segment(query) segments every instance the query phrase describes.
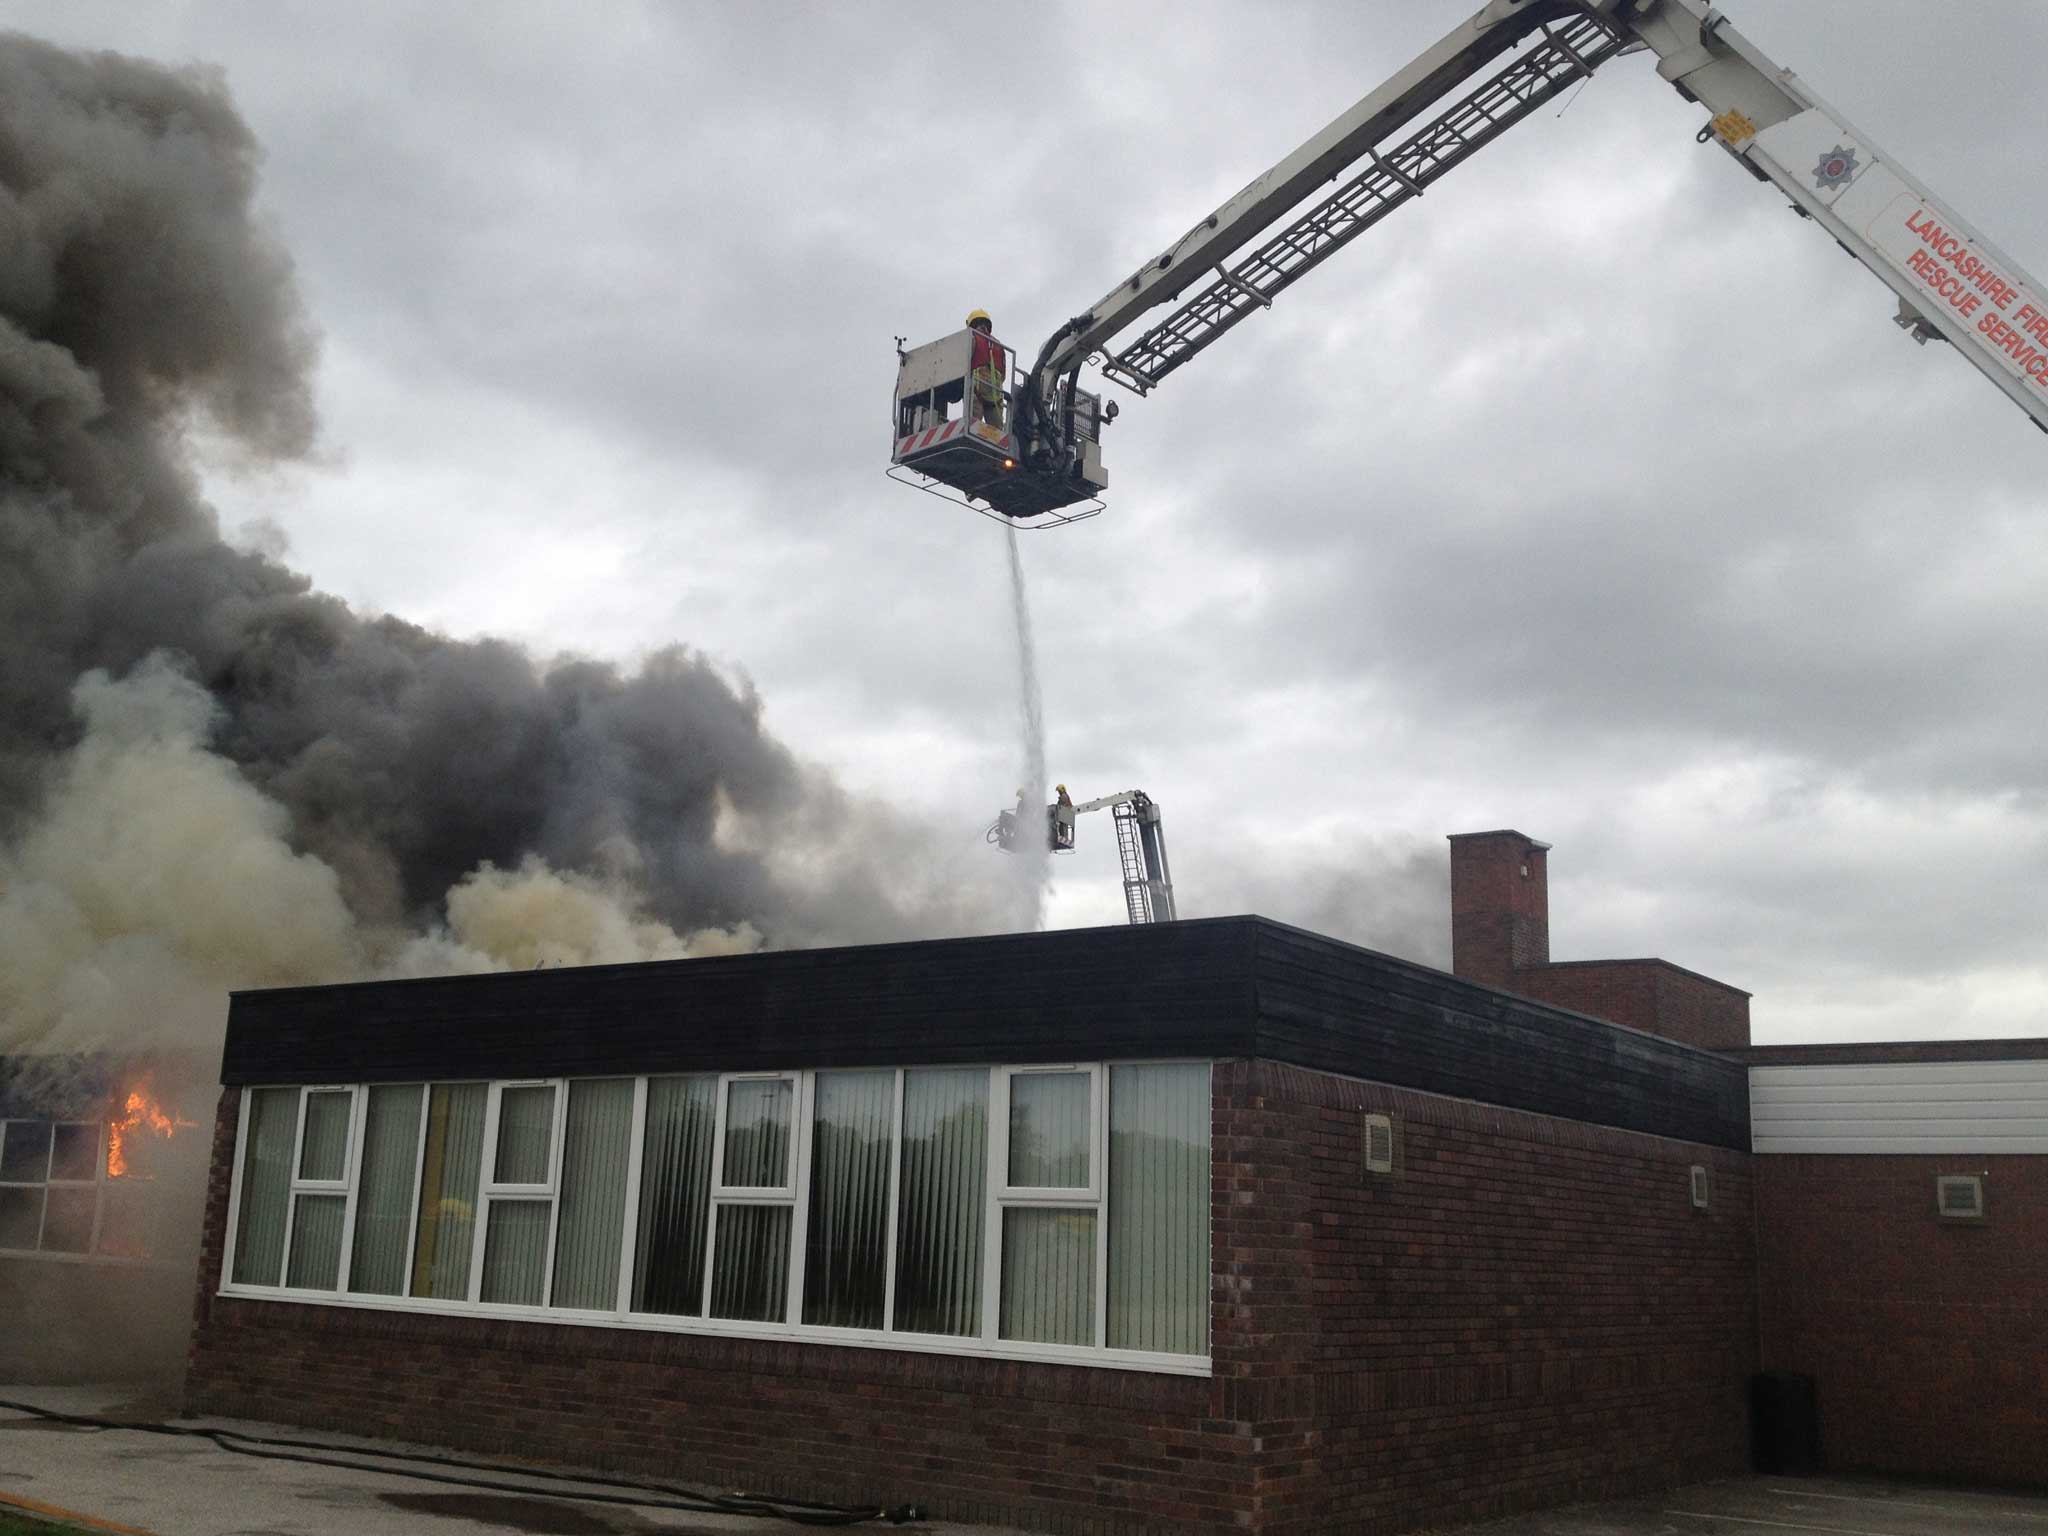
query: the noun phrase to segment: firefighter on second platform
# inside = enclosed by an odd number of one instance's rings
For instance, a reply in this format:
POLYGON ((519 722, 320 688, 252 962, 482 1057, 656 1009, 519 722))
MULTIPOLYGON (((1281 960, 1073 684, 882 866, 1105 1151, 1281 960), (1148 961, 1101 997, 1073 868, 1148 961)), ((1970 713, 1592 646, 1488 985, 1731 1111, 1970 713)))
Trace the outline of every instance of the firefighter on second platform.
POLYGON ((970 376, 969 420, 1002 429, 1006 426, 1004 387, 1007 374, 1007 356, 1004 348, 992 338, 992 319, 985 310, 977 308, 967 315, 967 326, 974 334, 970 376))

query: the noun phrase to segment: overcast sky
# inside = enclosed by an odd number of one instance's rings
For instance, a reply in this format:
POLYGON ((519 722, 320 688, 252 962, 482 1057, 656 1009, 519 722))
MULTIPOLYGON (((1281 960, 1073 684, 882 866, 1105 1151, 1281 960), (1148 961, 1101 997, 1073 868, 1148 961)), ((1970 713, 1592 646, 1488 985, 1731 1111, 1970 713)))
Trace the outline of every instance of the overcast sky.
MULTIPOLYGON (((1025 541, 1053 775, 1083 797, 1139 786, 1161 801, 1183 914, 1253 910, 1436 964, 1449 963, 1445 833, 1510 825, 1551 843, 1553 958, 1658 955, 1753 991, 1758 1039, 2048 1033, 2047 438, 1960 360, 1894 329, 1890 294, 1694 134, 1704 117, 1633 57, 1528 122, 1125 412, 1108 436, 1109 514, 1025 541)), ((1468 13, 1467 3, 891 8, 843 5, 0 4, 0 23, 56 41, 218 67, 267 151, 262 192, 323 337, 318 461, 252 476, 216 455, 208 488, 223 517, 362 609, 624 661, 680 639, 756 681, 770 728, 802 755, 970 842, 1015 787, 1015 681, 1000 530, 884 480, 894 336, 936 337, 980 304, 1024 351, 1468 13)), ((1734 20, 2032 271, 2045 272, 2048 15, 2033 0, 1742 0, 1734 20)), ((1065 927, 1120 918, 1110 827, 1083 823, 1083 851, 1059 864, 1050 921, 1065 927)))

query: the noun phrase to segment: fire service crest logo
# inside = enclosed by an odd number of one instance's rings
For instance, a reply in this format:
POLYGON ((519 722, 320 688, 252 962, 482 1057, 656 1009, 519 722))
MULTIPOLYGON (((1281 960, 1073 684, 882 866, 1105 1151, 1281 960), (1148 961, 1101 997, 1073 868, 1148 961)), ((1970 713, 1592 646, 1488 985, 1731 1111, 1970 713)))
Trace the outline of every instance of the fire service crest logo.
POLYGON ((1858 169, 1856 149, 1839 145, 1822 154, 1814 171, 1816 187, 1821 190, 1836 190, 1847 186, 1858 169))

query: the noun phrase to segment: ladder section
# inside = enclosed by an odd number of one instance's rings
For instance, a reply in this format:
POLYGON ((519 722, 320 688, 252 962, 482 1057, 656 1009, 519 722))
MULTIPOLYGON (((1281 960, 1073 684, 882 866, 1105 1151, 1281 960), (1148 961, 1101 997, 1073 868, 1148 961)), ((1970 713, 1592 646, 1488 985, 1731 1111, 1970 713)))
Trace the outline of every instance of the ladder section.
POLYGON ((1149 881, 1139 837, 1139 811, 1136 805, 1126 802, 1112 807, 1129 921, 1133 925, 1146 924, 1153 920, 1149 881))
POLYGON ((1582 14, 1541 29, 1533 46, 1395 148, 1372 156, 1368 168, 1226 272, 1219 264, 1213 281, 1103 364, 1103 375, 1142 395, 1248 315, 1271 304, 1274 297, 1336 251, 1565 89, 1620 51, 1625 39, 1602 19, 1582 14))

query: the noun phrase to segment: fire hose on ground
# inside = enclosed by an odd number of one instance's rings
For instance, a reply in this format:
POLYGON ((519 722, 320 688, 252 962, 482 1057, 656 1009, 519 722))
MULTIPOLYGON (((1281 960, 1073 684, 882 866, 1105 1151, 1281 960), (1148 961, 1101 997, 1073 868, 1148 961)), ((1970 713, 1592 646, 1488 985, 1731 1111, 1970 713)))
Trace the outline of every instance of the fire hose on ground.
POLYGON ((0 1407, 47 1421, 90 1430, 120 1430, 207 1440, 233 1454, 349 1470, 366 1471, 479 1490, 675 1511, 773 1519, 812 1526, 845 1526, 875 1522, 903 1524, 921 1521, 927 1517, 920 1505, 861 1506, 769 1497, 745 1493, 716 1494, 678 1485, 458 1458, 425 1452, 391 1450, 261 1435, 217 1427, 115 1419, 63 1412, 24 1402, 0 1399, 0 1407), (533 1486, 534 1482, 582 1484, 625 1491, 558 1490, 533 1486), (497 1475, 478 1477, 424 1469, 428 1467, 497 1475), (386 1461, 416 1464, 410 1467, 377 1464, 386 1461))

